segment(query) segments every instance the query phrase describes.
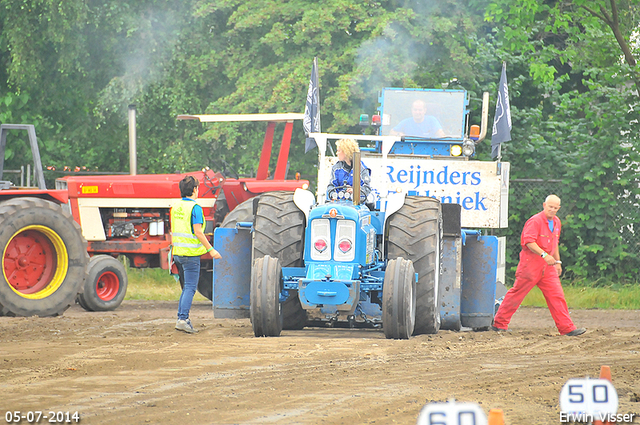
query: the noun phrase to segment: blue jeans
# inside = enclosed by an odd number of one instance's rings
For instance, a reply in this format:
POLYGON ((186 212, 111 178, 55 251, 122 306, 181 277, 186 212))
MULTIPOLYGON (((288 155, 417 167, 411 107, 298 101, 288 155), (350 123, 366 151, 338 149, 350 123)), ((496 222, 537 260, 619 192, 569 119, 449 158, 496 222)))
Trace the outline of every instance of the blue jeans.
POLYGON ((200 256, 195 256, 191 257, 187 256, 175 256, 174 254, 173 259, 178 269, 180 277, 180 281, 183 283, 183 287, 178 306, 178 320, 186 320, 189 318, 189 314, 193 299, 196 291, 200 273, 200 256))

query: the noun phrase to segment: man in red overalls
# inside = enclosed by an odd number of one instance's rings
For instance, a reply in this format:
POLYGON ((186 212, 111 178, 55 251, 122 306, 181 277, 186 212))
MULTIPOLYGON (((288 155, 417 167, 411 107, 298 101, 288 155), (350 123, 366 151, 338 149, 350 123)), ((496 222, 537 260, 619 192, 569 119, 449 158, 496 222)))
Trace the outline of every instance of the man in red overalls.
POLYGON ((543 211, 531 217, 525 224, 521 237, 521 244, 520 261, 517 268, 515 284, 507 293, 495 316, 492 331, 506 331, 512 317, 525 297, 536 284, 543 293, 551 314, 561 335, 576 336, 585 333, 586 329, 576 327, 570 317, 559 277, 562 271, 561 263, 558 245, 561 228, 561 222, 556 215, 561 203, 560 198, 555 195, 549 195, 543 204, 543 211))

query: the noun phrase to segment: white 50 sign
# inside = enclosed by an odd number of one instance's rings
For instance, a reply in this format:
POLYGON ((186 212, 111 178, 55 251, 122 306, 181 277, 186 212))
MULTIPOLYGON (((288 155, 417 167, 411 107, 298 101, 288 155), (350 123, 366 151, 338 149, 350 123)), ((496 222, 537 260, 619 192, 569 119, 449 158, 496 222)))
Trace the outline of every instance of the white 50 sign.
POLYGON ((574 417, 583 416, 598 419, 598 416, 611 414, 615 416, 618 406, 618 396, 614 386, 608 380, 602 379, 571 379, 566 382, 560 393, 560 408, 562 413, 574 417))

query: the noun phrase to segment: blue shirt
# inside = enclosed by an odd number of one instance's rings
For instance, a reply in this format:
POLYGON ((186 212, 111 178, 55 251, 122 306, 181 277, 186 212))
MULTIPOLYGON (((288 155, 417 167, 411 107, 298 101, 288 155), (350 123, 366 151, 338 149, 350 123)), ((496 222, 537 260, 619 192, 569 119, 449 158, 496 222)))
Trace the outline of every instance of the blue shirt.
MULTIPOLYGON (((335 192, 337 187, 353 186, 353 167, 348 165, 344 161, 339 161, 332 167, 331 174, 331 179, 327 189, 327 198, 330 198, 332 193, 335 192)), ((371 170, 366 167, 361 160, 360 182, 361 188, 361 198, 366 199, 371 191, 370 180, 371 170)))
POLYGON ((407 118, 403 120, 392 129, 398 132, 403 133, 407 136, 422 137, 441 137, 437 135, 439 130, 442 130, 442 126, 435 117, 428 115, 424 117, 423 121, 419 123, 415 122, 413 118, 407 118))
MULTIPOLYGON (((202 207, 198 204, 196 203, 196 204, 192 210, 191 217, 191 227, 192 233, 196 234, 195 233, 193 229, 193 225, 196 224, 204 224, 204 220, 203 211, 202 207)), ((184 201, 188 201, 197 202, 194 200, 186 197, 181 199, 184 201)))

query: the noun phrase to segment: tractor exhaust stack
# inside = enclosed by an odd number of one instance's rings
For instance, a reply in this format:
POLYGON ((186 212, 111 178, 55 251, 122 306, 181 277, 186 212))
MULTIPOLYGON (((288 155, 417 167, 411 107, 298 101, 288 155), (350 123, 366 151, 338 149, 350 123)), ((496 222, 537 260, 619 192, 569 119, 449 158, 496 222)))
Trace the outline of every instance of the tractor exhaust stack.
POLYGON ((131 104, 128 108, 129 137, 129 155, 130 175, 137 175, 137 159, 136 136, 136 108, 135 104, 131 104))

